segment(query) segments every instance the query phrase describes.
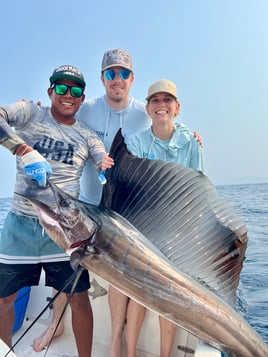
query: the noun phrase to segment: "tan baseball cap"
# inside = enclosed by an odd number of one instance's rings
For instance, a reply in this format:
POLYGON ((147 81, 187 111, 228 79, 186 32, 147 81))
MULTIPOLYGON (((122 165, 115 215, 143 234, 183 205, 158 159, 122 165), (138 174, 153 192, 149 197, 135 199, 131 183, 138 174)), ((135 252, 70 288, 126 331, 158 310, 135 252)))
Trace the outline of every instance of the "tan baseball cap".
POLYGON ((154 82, 148 89, 148 94, 146 98, 147 102, 149 100, 151 96, 157 93, 163 92, 171 94, 176 100, 178 100, 177 96, 176 85, 172 82, 168 80, 164 79, 154 82))

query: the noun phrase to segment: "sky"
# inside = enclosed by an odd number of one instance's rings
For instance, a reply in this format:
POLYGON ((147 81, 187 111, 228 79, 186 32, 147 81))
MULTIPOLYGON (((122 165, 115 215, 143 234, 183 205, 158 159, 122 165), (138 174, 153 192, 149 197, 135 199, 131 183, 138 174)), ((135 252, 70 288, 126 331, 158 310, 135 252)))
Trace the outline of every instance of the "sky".
MULTIPOLYGON (((1 30, 0 34, 1 52, 1 71, 0 104, 8 104, 24 98, 35 101, 41 100, 42 105, 50 105, 47 93, 49 78, 55 68, 63 64, 73 64, 84 73, 87 84, 85 93, 88 98, 103 95, 104 88, 100 80, 100 69, 102 57, 105 51, 115 48, 127 50, 132 56, 135 78, 131 91, 131 95, 144 102, 148 88, 154 81, 165 78, 175 82, 181 106, 180 121, 203 137, 205 173, 215 185, 260 182, 268 182, 268 37, 268 0, 171 0, 167 2, 155 0, 118 1, 60 0, 33 1, 9 0, 1 3, 1 30)), ((8 150, 0 146, 0 197, 12 197, 15 176, 15 159, 8 150)))

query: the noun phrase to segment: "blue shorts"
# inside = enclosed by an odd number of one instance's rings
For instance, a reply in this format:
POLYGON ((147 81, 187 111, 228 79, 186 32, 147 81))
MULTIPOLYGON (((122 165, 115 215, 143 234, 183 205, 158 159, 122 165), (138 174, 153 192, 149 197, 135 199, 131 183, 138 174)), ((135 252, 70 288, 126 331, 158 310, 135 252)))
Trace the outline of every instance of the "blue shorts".
POLYGON ((5 220, 1 234, 0 241, 0 262, 10 264, 21 264, 45 262, 60 261, 69 260, 68 255, 47 235, 42 226, 41 226, 37 217, 33 217, 18 215, 12 212, 9 212, 5 220))
MULTIPOLYGON (((18 291, 23 287, 28 286, 38 285, 42 268, 45 270, 45 284, 61 291, 70 278, 73 276, 74 272, 69 262, 69 258, 44 231, 37 218, 21 216, 9 212, 3 228, 0 240, 0 297, 6 297, 18 291)), ((88 270, 84 270, 81 275, 74 292, 80 292, 88 290, 90 286, 88 270)), ((72 289, 72 282, 62 290, 66 293, 70 293, 72 289)))

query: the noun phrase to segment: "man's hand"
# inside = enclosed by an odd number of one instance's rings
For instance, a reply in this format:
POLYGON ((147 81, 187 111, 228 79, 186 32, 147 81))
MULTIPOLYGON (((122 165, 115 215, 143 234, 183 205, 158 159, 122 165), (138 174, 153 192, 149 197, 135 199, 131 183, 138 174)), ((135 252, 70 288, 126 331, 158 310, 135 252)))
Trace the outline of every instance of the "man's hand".
POLYGON ((38 185, 42 187, 46 187, 46 183, 47 179, 52 173, 52 169, 50 165, 45 159, 38 151, 34 150, 20 157, 24 166, 23 168, 26 175, 33 180, 37 181, 38 185))
POLYGON ((105 170, 112 167, 114 164, 114 160, 110 157, 108 153, 105 153, 103 158, 102 161, 101 166, 101 170, 98 177, 101 184, 104 185, 107 181, 105 175, 105 170))
POLYGON ((114 161, 109 155, 109 153, 105 153, 102 160, 101 165, 101 170, 103 170, 103 171, 107 169, 112 167, 114 165, 114 161))

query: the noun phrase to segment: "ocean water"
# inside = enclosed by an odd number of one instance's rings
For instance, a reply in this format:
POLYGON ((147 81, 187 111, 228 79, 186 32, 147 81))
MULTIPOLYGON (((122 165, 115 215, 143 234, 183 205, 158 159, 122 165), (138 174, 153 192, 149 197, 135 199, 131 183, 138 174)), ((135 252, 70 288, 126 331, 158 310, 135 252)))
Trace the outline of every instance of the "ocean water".
POLYGON ((262 337, 268 344, 268 249, 268 182, 261 184, 236 185, 218 186, 217 189, 218 193, 232 205, 243 219, 248 229, 248 245, 246 253, 246 257, 240 277, 240 282, 238 292, 238 300, 240 312, 249 323, 262 337))
MULTIPOLYGON (((268 344, 268 249, 268 183, 262 184, 252 184, 217 186, 218 194, 231 204, 242 218, 247 226, 249 239, 246 254, 246 259, 241 273, 238 294, 238 304, 240 312, 249 323, 263 338, 268 344)), ((0 198, 0 231, 3 225, 3 222, 10 206, 10 198, 0 198)))

